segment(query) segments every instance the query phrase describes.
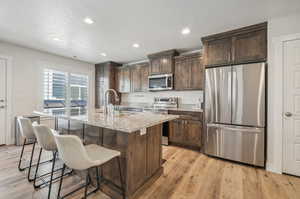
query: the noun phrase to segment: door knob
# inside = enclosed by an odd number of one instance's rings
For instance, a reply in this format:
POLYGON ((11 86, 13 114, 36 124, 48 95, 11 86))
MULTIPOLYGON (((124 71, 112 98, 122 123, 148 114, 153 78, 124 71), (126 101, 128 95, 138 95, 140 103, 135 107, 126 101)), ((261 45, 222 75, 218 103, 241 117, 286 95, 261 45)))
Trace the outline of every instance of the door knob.
POLYGON ((287 117, 291 117, 293 114, 290 112, 286 112, 285 115, 287 117))
POLYGON ((0 102, 5 102, 4 99, 0 99, 0 102))

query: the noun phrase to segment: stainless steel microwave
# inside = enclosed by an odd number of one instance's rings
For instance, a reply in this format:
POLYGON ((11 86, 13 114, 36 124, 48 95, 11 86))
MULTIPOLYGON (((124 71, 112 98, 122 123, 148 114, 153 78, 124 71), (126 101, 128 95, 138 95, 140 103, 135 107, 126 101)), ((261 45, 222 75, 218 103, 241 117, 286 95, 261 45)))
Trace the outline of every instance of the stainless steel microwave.
POLYGON ((152 75, 148 77, 149 83, 149 91, 157 91, 168 90, 172 90, 173 88, 173 74, 165 74, 161 75, 152 75))

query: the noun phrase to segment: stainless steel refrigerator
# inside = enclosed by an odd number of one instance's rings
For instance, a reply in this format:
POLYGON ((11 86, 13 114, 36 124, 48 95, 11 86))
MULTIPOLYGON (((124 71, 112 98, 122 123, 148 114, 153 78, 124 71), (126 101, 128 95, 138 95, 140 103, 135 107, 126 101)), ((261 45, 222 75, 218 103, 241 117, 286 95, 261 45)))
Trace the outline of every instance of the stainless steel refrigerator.
POLYGON ((266 120, 265 109, 265 87, 266 77, 265 79, 266 68, 265 63, 255 63, 253 64, 248 64, 210 68, 206 68, 205 72, 206 76, 205 95, 205 119, 204 150, 206 154, 231 160, 259 166, 265 166, 265 124, 266 120))

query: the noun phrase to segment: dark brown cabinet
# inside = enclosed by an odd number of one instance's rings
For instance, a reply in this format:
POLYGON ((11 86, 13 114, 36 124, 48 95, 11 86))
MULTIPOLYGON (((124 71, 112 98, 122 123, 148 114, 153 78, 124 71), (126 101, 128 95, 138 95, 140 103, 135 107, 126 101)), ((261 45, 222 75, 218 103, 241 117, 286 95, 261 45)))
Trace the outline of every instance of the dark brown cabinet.
POLYGON ((160 65, 161 63, 160 58, 158 59, 152 59, 150 62, 150 73, 151 75, 160 74, 161 72, 161 65, 160 65))
POLYGON ((253 62, 266 61, 267 57, 267 22, 258 24, 230 31, 223 33, 213 35, 202 38, 204 49, 204 65, 207 67, 219 66, 233 64, 238 64, 249 63, 253 62))
POLYGON ((234 53, 234 63, 241 63, 255 61, 263 61, 266 59, 267 55, 267 29, 257 31, 238 35, 233 39, 234 53))
POLYGON ((202 125, 202 113, 194 112, 173 111, 169 111, 169 114, 175 114, 180 115, 180 118, 176 120, 169 122, 169 140, 171 144, 175 144, 194 148, 199 148, 201 147, 202 125))
POLYGON ((143 64, 140 69, 141 71, 141 91, 145 92, 148 91, 149 85, 148 87, 149 83, 148 77, 149 75, 149 63, 147 62, 148 63, 143 64))
MULTIPOLYGON (((100 63, 95 65, 95 107, 98 108, 99 108, 104 105, 105 97, 104 95, 106 90, 111 88, 114 89, 115 89, 116 85, 115 84, 115 67, 121 66, 120 65, 120 64, 113 62, 109 61, 109 62, 100 63)), ((112 102, 113 102, 113 100, 112 96, 109 96, 109 101, 112 102)))
POLYGON ((150 69, 149 71, 151 75, 164 74, 170 74, 174 72, 174 56, 177 56, 178 54, 179 53, 175 50, 167 50, 169 51, 165 51, 153 54, 148 55, 149 60, 150 64, 150 69))
POLYGON ((206 61, 207 65, 214 66, 219 65, 223 65, 230 64, 231 62, 231 52, 232 42, 231 38, 224 38, 222 39, 218 39, 210 41, 205 41, 204 44, 204 52, 206 52, 206 61))
POLYGON ((184 139, 184 135, 185 131, 183 123, 183 121, 179 119, 168 122, 170 123, 169 124, 169 141, 173 143, 183 143, 184 139))
POLYGON ((116 84, 116 90, 121 93, 129 93, 131 90, 131 72, 129 67, 118 67, 120 68, 116 68, 116 76, 115 80, 116 84))
POLYGON ((185 122, 185 128, 188 133, 187 132, 187 136, 185 136, 185 142, 190 145, 192 146, 196 146, 200 147, 201 145, 201 133, 199 136, 199 134, 202 130, 202 122, 200 121, 188 120, 186 121, 185 122))
POLYGON ((131 91, 134 92, 144 92, 148 90, 148 83, 149 67, 149 63, 147 62, 143 63, 141 63, 130 66, 131 70, 131 91))
POLYGON ((174 78, 174 82, 175 90, 198 90, 203 89, 204 73, 204 68, 202 62, 202 58, 199 52, 194 54, 186 55, 175 57, 175 65, 174 78))

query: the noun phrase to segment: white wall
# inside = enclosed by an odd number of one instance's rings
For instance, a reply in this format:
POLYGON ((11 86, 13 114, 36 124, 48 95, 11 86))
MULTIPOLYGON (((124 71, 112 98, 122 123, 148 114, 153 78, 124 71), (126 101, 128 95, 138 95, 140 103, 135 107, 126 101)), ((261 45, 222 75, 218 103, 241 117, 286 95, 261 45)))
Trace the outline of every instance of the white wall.
MULTIPOLYGON (((90 85, 89 98, 90 96, 89 105, 93 107, 94 105, 94 64, 87 63, 63 57, 54 55, 47 53, 26 48, 3 42, 0 42, 0 55, 8 56, 12 58, 12 102, 10 102, 12 106, 12 117, 18 115, 31 114, 33 110, 41 107, 42 103, 42 75, 43 67, 48 66, 55 68, 59 70, 72 72, 77 73, 85 74, 89 75, 90 85)), ((11 131, 14 131, 13 127, 11 131)))
POLYGON ((268 25, 268 87, 268 131, 267 154, 267 170, 279 173, 283 172, 282 171, 282 132, 282 117, 283 113, 282 106, 283 101, 282 100, 283 79, 282 78, 283 73, 282 65, 278 59, 277 61, 278 55, 276 49, 276 41, 281 39, 280 37, 288 35, 300 33, 300 28, 299 24, 300 20, 300 14, 294 14, 292 15, 270 19, 268 25))
POLYGON ((145 103, 152 104, 154 99, 154 97, 178 97, 179 99, 179 104, 199 104, 199 99, 202 103, 203 101, 203 91, 165 91, 161 92, 152 92, 138 93, 122 94, 122 103, 145 103))

